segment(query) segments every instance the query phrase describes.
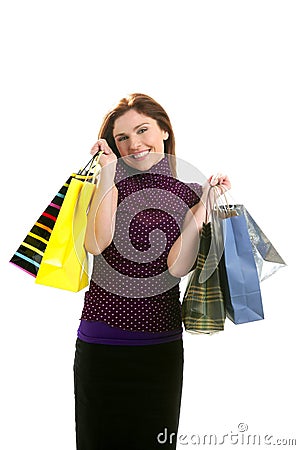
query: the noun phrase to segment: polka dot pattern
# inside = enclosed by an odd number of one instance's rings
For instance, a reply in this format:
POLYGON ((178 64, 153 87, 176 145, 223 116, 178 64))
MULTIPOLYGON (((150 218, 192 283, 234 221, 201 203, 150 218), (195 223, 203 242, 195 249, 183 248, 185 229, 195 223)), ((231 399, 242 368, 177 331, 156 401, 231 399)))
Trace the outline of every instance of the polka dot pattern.
POLYGON ((179 279, 171 276, 167 267, 167 258, 171 247, 180 234, 181 227, 187 210, 199 201, 201 187, 196 184, 186 184, 172 177, 167 158, 164 158, 147 172, 131 173, 127 166, 118 160, 115 182, 118 189, 118 204, 114 237, 112 243, 99 255, 95 256, 92 277, 89 288, 85 295, 85 300, 81 320, 103 321, 110 325, 130 331, 147 331, 156 332, 174 330, 181 327, 181 305, 179 299, 179 279))
POLYGON ((85 295, 84 315, 82 319, 93 321, 103 321, 110 325, 129 331, 142 331, 157 332, 175 330, 181 327, 181 304, 179 300, 178 290, 174 288, 173 297, 171 293, 164 293, 159 297, 133 299, 109 294, 98 285, 91 280, 90 289, 85 295))

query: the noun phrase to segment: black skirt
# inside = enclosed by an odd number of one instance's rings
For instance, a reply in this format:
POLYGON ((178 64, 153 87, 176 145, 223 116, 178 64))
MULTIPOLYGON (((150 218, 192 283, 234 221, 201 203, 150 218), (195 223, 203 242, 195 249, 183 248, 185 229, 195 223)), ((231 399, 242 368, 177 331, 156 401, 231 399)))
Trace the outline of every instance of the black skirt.
POLYGON ((74 365, 76 434, 77 450, 134 450, 175 449, 179 418, 182 388, 183 368, 183 344, 181 339, 170 343, 141 346, 121 346, 94 344, 90 344, 77 339, 74 365))

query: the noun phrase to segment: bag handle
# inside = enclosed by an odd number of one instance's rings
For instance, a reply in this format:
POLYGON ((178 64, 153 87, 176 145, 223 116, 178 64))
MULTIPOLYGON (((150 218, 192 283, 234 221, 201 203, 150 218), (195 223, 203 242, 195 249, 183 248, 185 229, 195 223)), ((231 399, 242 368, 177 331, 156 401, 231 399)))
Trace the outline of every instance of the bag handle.
MULTIPOLYGON (((211 221, 210 219, 211 229, 211 238, 210 247, 203 267, 198 280, 200 284, 205 282, 213 273, 218 265, 221 259, 223 253, 224 245, 224 237, 221 222, 223 222, 217 219, 223 219, 229 217, 232 215, 230 206, 225 195, 225 199, 226 203, 225 209, 225 213, 218 204, 218 200, 225 194, 220 194, 219 189, 215 186, 211 186, 209 190, 207 200, 210 209, 211 221)), ((208 212, 206 212, 206 223, 208 223, 208 212)))
POLYGON ((85 182, 90 181, 95 184, 96 175, 97 177, 97 173, 98 172, 94 171, 92 176, 91 174, 93 169, 94 168, 99 164, 99 160, 100 156, 104 153, 102 150, 99 150, 90 160, 85 166, 85 167, 79 170, 77 174, 72 175, 76 178, 81 179, 85 182), (97 162, 96 163, 96 164, 93 163, 97 162))
POLYGON ((100 156, 105 152, 103 150, 99 150, 94 156, 91 161, 90 167, 89 168, 89 172, 88 172, 86 181, 87 183, 88 177, 89 177, 92 170, 94 167, 94 170, 91 182, 93 183, 91 184, 95 184, 95 181, 97 174, 96 168, 99 163, 100 156), (93 165, 94 161, 96 163, 93 165))
POLYGON ((89 175, 90 171, 90 170, 95 159, 96 159, 96 157, 98 162, 99 158, 103 152, 104 151, 100 150, 98 152, 94 154, 87 164, 83 168, 79 170, 78 175, 82 175, 82 174, 87 168, 89 165, 88 173, 89 175))
POLYGON ((204 206, 206 211, 205 218, 205 223, 209 223, 209 216, 215 209, 215 207, 218 207, 217 199, 221 197, 221 193, 220 195, 218 188, 217 190, 217 186, 210 186, 207 197, 206 204, 202 202, 204 206), (212 195, 213 192, 213 197, 212 195))
POLYGON ((214 199, 215 211, 217 210, 218 217, 222 219, 231 217, 239 215, 236 209, 234 206, 230 206, 226 193, 224 191, 221 195, 216 185, 214 190, 215 194, 214 199), (223 209, 222 209, 218 203, 218 200, 221 200, 223 209))

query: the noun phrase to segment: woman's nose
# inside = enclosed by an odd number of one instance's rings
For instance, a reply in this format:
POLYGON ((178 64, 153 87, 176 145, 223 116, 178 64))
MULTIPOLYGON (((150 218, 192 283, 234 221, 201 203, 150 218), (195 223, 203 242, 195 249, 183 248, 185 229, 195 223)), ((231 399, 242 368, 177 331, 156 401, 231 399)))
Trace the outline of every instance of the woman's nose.
POLYGON ((130 139, 130 147, 132 150, 136 150, 136 149, 140 148, 141 144, 141 142, 138 136, 135 136, 130 139))

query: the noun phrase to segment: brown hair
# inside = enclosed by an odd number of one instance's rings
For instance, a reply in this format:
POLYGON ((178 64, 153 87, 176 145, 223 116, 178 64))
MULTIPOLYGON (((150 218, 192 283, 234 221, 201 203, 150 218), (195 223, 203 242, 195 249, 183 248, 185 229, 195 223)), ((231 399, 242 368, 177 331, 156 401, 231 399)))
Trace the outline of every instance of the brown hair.
POLYGON ((110 147, 117 156, 120 157, 113 135, 114 124, 117 119, 131 109, 133 109, 139 113, 152 118, 156 121, 161 130, 167 131, 169 135, 168 139, 164 141, 164 152, 169 155, 173 155, 169 159, 171 170, 174 177, 176 177, 175 148, 175 137, 170 120, 166 112, 159 103, 158 103, 152 98, 146 95, 139 93, 134 93, 120 100, 116 107, 109 112, 105 116, 98 135, 98 139, 105 139, 110 147))

